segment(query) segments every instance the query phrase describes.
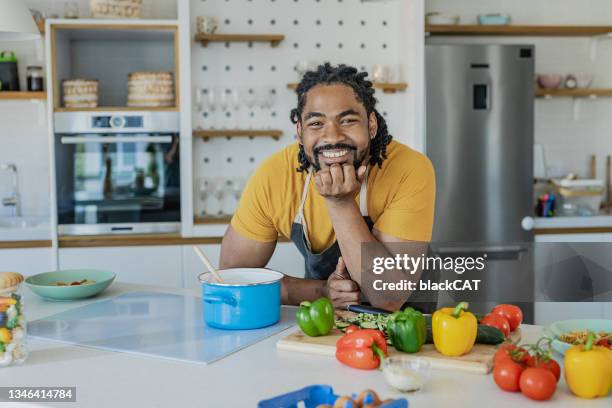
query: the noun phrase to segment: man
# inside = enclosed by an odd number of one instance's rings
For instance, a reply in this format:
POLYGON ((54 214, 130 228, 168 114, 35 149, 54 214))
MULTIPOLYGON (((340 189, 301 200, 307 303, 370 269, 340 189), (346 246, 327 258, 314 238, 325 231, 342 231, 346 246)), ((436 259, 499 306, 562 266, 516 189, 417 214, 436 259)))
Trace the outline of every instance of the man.
MULTIPOLYGON (((344 65, 332 66, 328 63, 305 74, 297 89, 298 105, 291 113, 291 118, 296 127, 298 142, 274 154, 252 175, 222 242, 220 268, 265 266, 272 255, 279 234, 291 238, 305 259, 306 273, 304 280, 286 276, 282 281, 282 300, 286 305, 328 296, 337 308, 359 303, 361 292, 373 306, 398 309, 411 294, 407 292, 394 299, 378 296, 370 285, 363 285, 364 275, 361 266, 361 243, 380 244, 381 256, 393 256, 392 243, 422 243, 431 240, 435 195, 435 177, 430 161, 418 152, 392 140, 383 117, 377 112, 372 83, 365 79, 368 74, 344 65)), ((403 270, 386 271, 387 279, 399 279, 406 276, 403 270)))

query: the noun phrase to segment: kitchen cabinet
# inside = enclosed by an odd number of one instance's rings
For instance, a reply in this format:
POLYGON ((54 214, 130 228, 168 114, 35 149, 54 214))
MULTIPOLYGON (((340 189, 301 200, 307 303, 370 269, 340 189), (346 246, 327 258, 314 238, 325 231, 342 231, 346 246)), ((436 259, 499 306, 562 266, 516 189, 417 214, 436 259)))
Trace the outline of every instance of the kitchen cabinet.
MULTIPOLYGON (((302 256, 292 242, 285 242, 277 244, 275 251, 267 267, 295 277, 304 277, 304 261, 302 256)), ((191 289, 199 289, 198 275, 206 271, 206 269, 193 250, 191 245, 185 245, 182 250, 183 254, 183 280, 184 288, 191 289)), ((209 259, 214 266, 219 265, 220 252, 221 244, 210 244, 208 245, 199 245, 199 247, 209 259)))
POLYGON ((117 273, 117 281, 161 286, 173 288, 182 288, 182 261, 181 246, 177 245, 170 246, 107 247, 83 248, 59 248, 59 269, 90 268, 108 270, 117 273))
POLYGON ((17 249, 0 249, 0 271, 13 271, 18 272, 26 276, 48 271, 55 269, 53 266, 53 250, 50 248, 19 248, 17 249))

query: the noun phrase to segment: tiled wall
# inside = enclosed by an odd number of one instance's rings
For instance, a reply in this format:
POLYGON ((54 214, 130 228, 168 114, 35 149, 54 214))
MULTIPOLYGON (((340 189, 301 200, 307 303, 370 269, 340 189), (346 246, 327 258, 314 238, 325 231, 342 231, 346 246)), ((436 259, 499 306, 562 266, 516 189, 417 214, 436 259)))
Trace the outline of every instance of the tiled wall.
MULTIPOLYGON (((580 99, 576 118, 572 98, 556 98, 548 100, 538 99, 535 105, 535 142, 543 145, 549 170, 549 177, 572 172, 584 177, 590 177, 590 155, 595 154, 598 162, 598 178, 604 177, 606 155, 612 155, 612 98, 580 99)), ((428 0, 426 4, 427 12, 450 12, 460 15, 462 24, 475 24, 477 14, 498 12, 510 14, 514 24, 565 25, 612 25, 612 3, 608 0, 592 0, 586 1, 562 0, 428 0)), ((499 38, 489 38, 434 39, 428 40, 434 42, 459 42, 536 44, 536 72, 565 74, 580 72, 594 73, 595 77, 592 88, 612 88, 612 40, 605 40, 599 44, 595 61, 590 60, 590 37, 557 37, 539 38, 525 37, 499 38)))

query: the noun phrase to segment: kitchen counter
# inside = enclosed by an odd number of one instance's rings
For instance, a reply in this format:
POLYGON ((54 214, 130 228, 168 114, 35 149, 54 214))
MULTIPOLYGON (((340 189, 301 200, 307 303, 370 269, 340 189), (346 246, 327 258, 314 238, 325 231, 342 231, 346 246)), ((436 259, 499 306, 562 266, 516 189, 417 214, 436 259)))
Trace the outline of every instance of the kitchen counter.
MULTIPOLYGON (((329 357, 277 351, 276 342, 296 327, 283 332, 207 366, 92 349, 50 342, 29 340, 30 355, 25 365, 3 369, 3 386, 77 386, 77 403, 79 407, 135 406, 158 407, 255 407, 258 401, 312 384, 330 384, 339 393, 346 394, 372 388, 384 397, 400 396, 385 383, 382 372, 356 370, 342 365, 329 357)), ((497 388, 490 375, 465 374, 447 371, 432 371, 431 379, 423 390, 407 396, 411 407, 490 407, 493 400, 496 408, 513 407, 541 407, 542 403, 531 401, 522 395, 504 392, 497 388)), ((24 288, 24 300, 29 321, 95 301, 101 298, 77 302, 46 302, 24 288)), ((611 397, 592 401, 581 400, 572 396, 562 379, 550 405, 568 407, 576 406, 594 408, 609 406, 611 397)), ((147 286, 116 283, 101 297, 113 297, 129 291, 141 290, 188 294, 198 294, 185 290, 172 290, 147 286)), ((541 334, 541 328, 536 326, 523 326, 524 339, 533 343, 541 334)), ((52 406, 55 404, 45 403, 39 406, 52 406)))
POLYGON ((536 235, 541 234, 562 234, 569 233, 573 234, 588 233, 612 233, 612 215, 597 215, 599 216, 581 217, 539 217, 535 218, 534 229, 536 235))
POLYGON ((0 218, 0 249, 5 248, 32 248, 51 247, 51 230, 49 220, 43 217, 19 217, 17 218, 0 218))

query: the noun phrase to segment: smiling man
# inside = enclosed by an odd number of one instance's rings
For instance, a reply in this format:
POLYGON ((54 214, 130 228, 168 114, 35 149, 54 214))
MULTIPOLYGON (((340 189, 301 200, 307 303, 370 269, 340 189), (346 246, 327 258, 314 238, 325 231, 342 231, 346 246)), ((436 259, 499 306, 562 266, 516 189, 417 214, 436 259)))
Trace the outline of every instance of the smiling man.
MULTIPOLYGON (((298 102, 290 117, 296 125, 298 142, 272 155, 251 177, 223 240, 221 252, 221 268, 266 266, 272 255, 279 235, 290 238, 304 257, 306 270, 305 279, 286 277, 282 280, 282 301, 286 304, 294 304, 324 296, 329 297, 337 308, 359 303, 361 294, 374 306, 396 309, 409 299, 411 292, 402 293, 394 299, 375 293, 370 285, 365 285, 361 261, 362 244, 380 244, 379 256, 394 256, 393 243, 418 243, 420 252, 431 237, 435 196, 435 177, 430 161, 423 155, 391 139, 384 119, 377 111, 372 83, 366 79, 367 74, 345 65, 333 66, 326 64, 305 74, 297 88, 298 102)), ((392 270, 385 273, 387 280, 398 280, 406 277, 404 271, 392 270)))

